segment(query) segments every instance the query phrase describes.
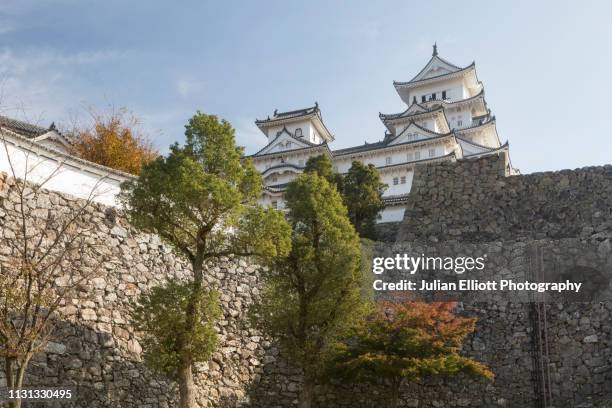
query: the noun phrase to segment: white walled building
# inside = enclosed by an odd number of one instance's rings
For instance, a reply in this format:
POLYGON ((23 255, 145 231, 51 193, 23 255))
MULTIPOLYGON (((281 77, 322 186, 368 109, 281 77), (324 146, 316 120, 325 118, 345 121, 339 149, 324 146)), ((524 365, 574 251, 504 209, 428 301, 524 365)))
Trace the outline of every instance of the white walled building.
POLYGON ((496 130, 495 119, 487 105, 484 96, 484 87, 477 77, 474 63, 462 68, 441 58, 434 44, 432 58, 416 76, 407 82, 394 82, 394 87, 407 108, 399 113, 378 115, 387 129, 382 141, 332 151, 328 146, 335 139, 325 125, 318 104, 308 108, 286 112, 274 111, 272 116, 255 122, 268 139, 268 144, 250 157, 263 177, 265 187, 261 203, 283 209, 284 205, 283 196, 287 184, 302 172, 309 157, 325 154, 331 158, 337 171, 345 174, 354 160, 375 165, 380 172, 382 181, 389 186, 383 197, 386 205, 379 218, 380 222, 400 221, 403 217, 404 205, 412 183, 414 167, 417 163, 474 158, 508 149, 508 143, 501 144, 496 130))
POLYGON ((0 171, 37 184, 44 184, 44 188, 68 194, 83 199, 89 199, 95 202, 114 206, 118 205, 117 196, 120 191, 120 184, 135 176, 78 158, 70 154, 70 140, 59 132, 53 124, 48 128, 41 127, 0 115, 0 171))

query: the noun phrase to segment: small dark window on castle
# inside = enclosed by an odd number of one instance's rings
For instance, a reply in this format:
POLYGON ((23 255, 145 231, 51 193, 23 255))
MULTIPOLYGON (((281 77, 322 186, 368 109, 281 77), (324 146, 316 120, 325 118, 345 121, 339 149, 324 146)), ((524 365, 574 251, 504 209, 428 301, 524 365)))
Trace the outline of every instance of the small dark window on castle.
POLYGON ((426 102, 426 97, 424 94, 421 99, 423 101, 421 102, 426 102))
POLYGON ((436 100, 436 93, 432 93, 431 98, 431 100, 436 100))
POLYGON ((297 128, 295 131, 295 136, 298 137, 302 137, 302 130, 301 128, 297 128))
POLYGON ((442 98, 444 101, 447 97, 447 95, 446 91, 442 91, 442 98))

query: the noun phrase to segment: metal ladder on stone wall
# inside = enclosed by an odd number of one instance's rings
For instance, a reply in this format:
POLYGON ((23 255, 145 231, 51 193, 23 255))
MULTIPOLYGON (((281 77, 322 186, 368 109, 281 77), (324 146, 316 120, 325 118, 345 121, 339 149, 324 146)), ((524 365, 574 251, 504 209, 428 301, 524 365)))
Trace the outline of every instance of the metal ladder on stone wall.
MULTIPOLYGON (((551 373, 550 368, 550 354, 548 332, 548 328, 547 311, 545 299, 545 294, 536 292, 533 296, 531 304, 532 308, 533 337, 534 345, 535 386, 537 399, 541 408, 552 408, 553 406, 551 373)), ((544 282, 543 250, 539 245, 535 244, 532 248, 529 267, 531 278, 536 282, 544 282)))

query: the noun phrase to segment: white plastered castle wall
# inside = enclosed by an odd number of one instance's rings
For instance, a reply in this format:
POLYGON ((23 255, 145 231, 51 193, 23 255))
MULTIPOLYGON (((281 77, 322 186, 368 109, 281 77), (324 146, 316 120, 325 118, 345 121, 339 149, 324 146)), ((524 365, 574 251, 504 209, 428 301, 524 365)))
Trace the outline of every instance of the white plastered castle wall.
POLYGON ((42 145, 10 132, 0 131, 0 172, 37 184, 44 184, 44 188, 111 206, 119 206, 117 196, 120 191, 120 184, 124 181, 129 180, 132 176, 72 157, 65 153, 53 150, 48 146, 42 145))

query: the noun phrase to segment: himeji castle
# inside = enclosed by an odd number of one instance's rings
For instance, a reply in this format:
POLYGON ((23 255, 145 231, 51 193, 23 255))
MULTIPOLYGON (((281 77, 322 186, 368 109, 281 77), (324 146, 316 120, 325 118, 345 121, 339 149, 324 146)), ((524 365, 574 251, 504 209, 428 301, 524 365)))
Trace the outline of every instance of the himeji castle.
POLYGON ((418 74, 407 82, 392 82, 406 108, 401 113, 378 114, 386 129, 383 140, 353 147, 336 150, 329 148, 335 138, 325 124, 318 104, 307 108, 284 112, 274 111, 273 115, 255 122, 258 127, 268 138, 268 144, 251 157, 255 166, 262 175, 265 187, 261 200, 263 204, 282 209, 284 205, 283 197, 287 184, 302 172, 309 157, 325 154, 331 157, 336 171, 346 174, 354 160, 375 165, 388 187, 383 197, 386 207, 379 216, 379 222, 400 221, 403 217, 406 199, 410 191, 416 164, 440 161, 476 158, 509 149, 508 142, 502 144, 497 133, 495 118, 486 104, 484 88, 476 73, 475 62, 463 68, 453 64, 440 57, 434 43, 432 57, 418 74))

